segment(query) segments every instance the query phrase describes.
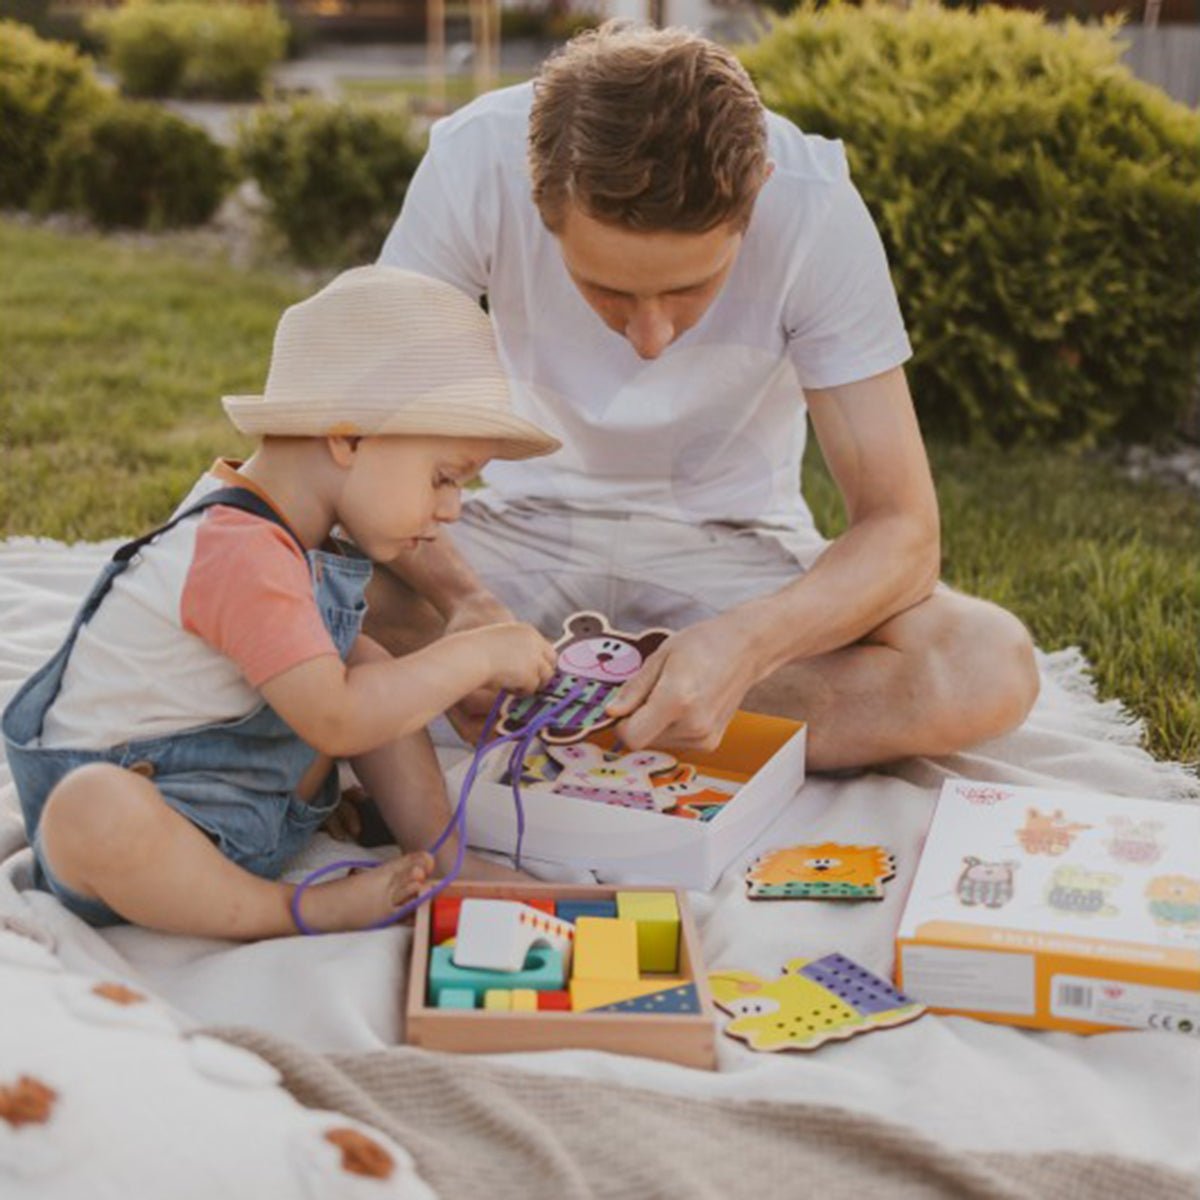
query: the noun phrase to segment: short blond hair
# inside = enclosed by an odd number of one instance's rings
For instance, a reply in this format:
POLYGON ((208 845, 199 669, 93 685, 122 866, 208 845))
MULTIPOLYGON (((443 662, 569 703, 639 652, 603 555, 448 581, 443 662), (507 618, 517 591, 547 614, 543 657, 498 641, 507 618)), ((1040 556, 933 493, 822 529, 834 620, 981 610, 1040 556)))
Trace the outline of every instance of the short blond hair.
POLYGON ((545 226, 555 232, 572 202, 593 219, 639 231, 705 232, 728 222, 744 230, 766 171, 766 125, 762 103, 744 68, 727 49, 684 29, 656 29, 613 21, 578 36, 544 64, 535 82, 528 144, 533 196, 545 226))

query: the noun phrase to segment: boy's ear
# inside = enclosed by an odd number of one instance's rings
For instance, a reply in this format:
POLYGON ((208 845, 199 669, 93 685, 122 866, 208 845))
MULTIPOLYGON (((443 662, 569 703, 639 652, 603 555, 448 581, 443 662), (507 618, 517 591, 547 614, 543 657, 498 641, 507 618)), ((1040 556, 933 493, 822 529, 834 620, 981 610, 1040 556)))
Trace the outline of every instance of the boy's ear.
POLYGON ((354 460, 360 439, 358 436, 334 434, 329 434, 325 439, 330 455, 337 466, 344 468, 351 466, 354 460))

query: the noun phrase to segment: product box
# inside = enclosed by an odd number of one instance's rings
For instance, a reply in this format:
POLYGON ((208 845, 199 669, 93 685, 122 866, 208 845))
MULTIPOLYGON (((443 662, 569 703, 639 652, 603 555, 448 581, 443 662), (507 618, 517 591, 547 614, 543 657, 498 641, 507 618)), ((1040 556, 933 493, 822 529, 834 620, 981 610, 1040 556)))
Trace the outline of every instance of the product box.
MULTIPOLYGON (((409 1044, 447 1052, 486 1053, 521 1052, 566 1049, 592 1049, 647 1057, 702 1069, 714 1069, 716 1018, 697 933, 684 893, 675 892, 679 924, 677 969, 663 987, 682 982, 696 986, 698 1012, 619 1011, 489 1011, 483 1008, 455 1009, 434 1007, 430 1002, 428 978, 433 934, 432 906, 423 905, 416 914, 405 1003, 405 1039, 409 1044)), ((592 886, 476 883, 453 883, 443 894, 446 898, 467 897, 513 900, 535 905, 540 902, 616 900, 616 889, 592 886)), ((621 892, 655 890, 622 888, 621 892)))
POLYGON ((1057 791, 956 780, 944 784, 897 935, 897 979, 905 992, 939 1011, 1035 1028, 1084 1032, 1148 1027, 1200 1036, 1200 807, 1117 797, 1082 791, 1057 791))
MULTIPOLYGON (((556 781, 535 779, 539 754, 530 755, 531 773, 521 785, 525 822, 522 857, 593 870, 606 882, 665 884, 703 891, 713 887, 726 867, 789 805, 805 781, 805 725, 800 722, 740 710, 733 718, 720 745, 712 752, 679 752, 676 764, 680 804, 689 810, 684 816, 604 802, 605 785, 622 773, 639 769, 634 752, 613 751, 611 731, 583 744, 574 787, 563 786, 563 775, 558 776, 559 791, 549 790, 556 781)), ((503 746, 483 761, 467 803, 468 842, 474 846, 512 855, 517 839, 517 815, 508 771, 509 749, 503 746)), ((456 800, 470 761, 465 757, 446 770, 450 799, 456 800)), ((673 776, 655 774, 656 783, 673 776)))

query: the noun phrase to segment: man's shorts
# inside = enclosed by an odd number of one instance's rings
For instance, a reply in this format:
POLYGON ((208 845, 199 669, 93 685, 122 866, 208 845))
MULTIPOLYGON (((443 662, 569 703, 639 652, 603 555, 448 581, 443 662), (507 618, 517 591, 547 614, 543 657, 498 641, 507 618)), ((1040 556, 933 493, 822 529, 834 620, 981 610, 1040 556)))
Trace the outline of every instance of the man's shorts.
POLYGON ((677 630, 783 588, 803 575, 830 543, 810 527, 782 531, 712 522, 691 524, 653 516, 610 513, 582 513, 530 502, 500 504, 477 497, 466 500, 460 521, 449 530, 453 540, 486 585, 520 619, 530 622, 553 640, 562 634, 562 620, 576 610, 594 610, 608 617, 614 627, 631 633, 655 626, 677 630))

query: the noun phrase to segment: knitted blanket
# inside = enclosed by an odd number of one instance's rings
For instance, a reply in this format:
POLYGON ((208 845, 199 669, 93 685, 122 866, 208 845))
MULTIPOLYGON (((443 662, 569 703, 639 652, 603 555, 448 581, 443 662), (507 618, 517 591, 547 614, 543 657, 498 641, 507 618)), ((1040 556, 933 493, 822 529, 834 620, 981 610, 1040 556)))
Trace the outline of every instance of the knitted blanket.
POLYGON ((817 1196, 830 1200, 877 1196, 900 1200, 1195 1200, 1196 1179, 1159 1166, 1106 1154, 965 1152, 950 1150, 900 1125, 835 1107, 788 1103, 701 1099, 582 1079, 543 1076, 506 1069, 471 1058, 404 1048, 352 1055, 317 1054, 257 1030, 225 1028, 203 1031, 264 1057, 283 1074, 283 1086, 305 1107, 334 1111, 374 1127, 408 1149, 422 1178, 445 1200, 485 1196, 490 1200, 726 1200, 733 1196, 817 1196))

